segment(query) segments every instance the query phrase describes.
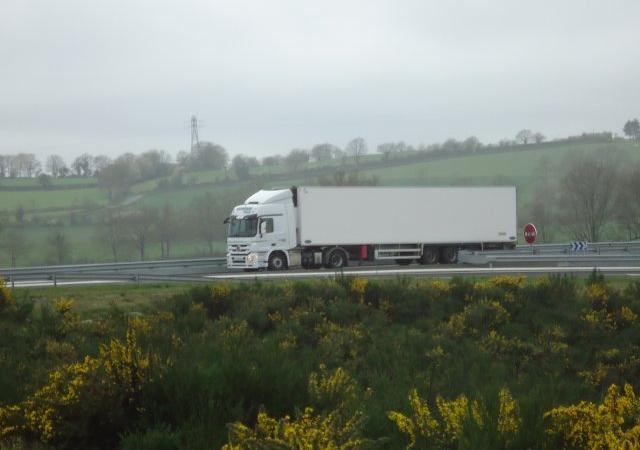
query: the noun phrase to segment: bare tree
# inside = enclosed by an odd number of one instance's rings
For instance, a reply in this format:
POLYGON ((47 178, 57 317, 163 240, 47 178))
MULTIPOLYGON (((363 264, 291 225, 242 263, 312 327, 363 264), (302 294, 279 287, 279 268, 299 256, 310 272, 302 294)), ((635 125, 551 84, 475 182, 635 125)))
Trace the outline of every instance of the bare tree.
POLYGON ((83 154, 75 158, 71 166, 75 172, 77 176, 88 177, 92 175, 93 167, 93 157, 87 153, 83 153, 83 154))
POLYGON ((58 229, 52 232, 47 238, 47 242, 49 246, 50 252, 53 258, 57 264, 62 264, 69 261, 70 253, 70 243, 64 232, 58 229))
POLYGON ((111 164, 112 164, 112 159, 105 155, 99 155, 95 157, 94 156, 93 161, 94 175, 98 176, 102 171, 103 170, 111 164))
POLYGON ((4 178, 8 175, 9 165, 9 157, 5 155, 0 155, 0 178, 4 178))
POLYGON ((523 129, 518 132, 515 139, 525 145, 528 144, 531 139, 532 139, 533 135, 532 131, 528 129, 523 129))
POLYGON ((316 144, 312 149, 310 153, 314 160, 319 162, 331 160, 333 158, 335 145, 328 143, 316 144))
POLYGON ((627 235, 630 240, 640 238, 640 165, 638 165, 623 173, 620 177, 616 199, 616 214, 627 235))
POLYGON ((23 166, 25 175, 30 178, 38 173, 41 167, 40 163, 37 159, 34 154, 28 153, 30 154, 20 154, 23 158, 23 166))
POLYGON ((145 260, 145 252, 150 242, 153 225, 156 221, 157 216, 154 210, 148 207, 143 207, 141 210, 127 217, 126 222, 128 233, 135 247, 139 250, 140 260, 145 260))
POLYGON ((58 155, 50 155, 46 161, 46 170, 55 178, 61 176, 64 172, 66 165, 62 157, 58 155))
POLYGON ((291 166, 293 171, 297 171, 302 164, 309 162, 310 156, 308 151, 303 149, 292 149, 286 157, 285 160, 288 165, 291 166))
POLYGON ((178 222, 176 217, 174 208, 170 204, 166 203, 160 212, 159 218, 157 224, 157 234, 161 249, 161 257, 164 259, 170 256, 171 245, 176 237, 178 229, 178 222))
POLYGON ((543 156, 540 160, 535 171, 537 177, 534 186, 534 197, 529 209, 531 218, 526 221, 531 221, 537 226, 541 242, 550 242, 552 238, 550 227, 556 216, 556 212, 555 207, 558 201, 557 196, 558 189, 553 177, 554 167, 550 160, 547 156, 543 156))
POLYGON ((350 141, 347 145, 345 151, 348 155, 353 156, 357 166, 359 163, 360 157, 367 153, 368 149, 366 141, 363 138, 359 137, 350 141))
POLYGON ((602 237, 602 230, 611 213, 613 202, 617 176, 616 164, 610 154, 600 153, 596 155, 583 153, 571 153, 568 158, 566 165, 568 169, 563 178, 561 184, 560 210, 563 212, 562 217, 565 225, 575 238, 582 239, 592 242, 596 242, 602 237))
POLYGON ((274 166, 282 164, 282 163, 284 159, 281 155, 271 155, 273 156, 268 156, 263 158, 262 161, 262 165, 265 166, 274 166))
POLYGON ((98 230, 98 240, 104 243, 112 254, 112 258, 114 262, 118 261, 120 254, 121 248, 126 239, 125 221, 119 211, 111 208, 107 208, 106 213, 103 219, 103 225, 98 230))
POLYGON ((536 144, 539 144, 545 141, 546 140, 546 136, 540 132, 536 132, 533 136, 533 138, 536 144))
POLYGON ((191 209, 193 213, 192 220, 196 233, 206 242, 210 255, 213 255, 214 251, 213 245, 218 234, 215 225, 222 222, 221 217, 222 206, 218 198, 214 197, 210 192, 206 193, 196 198, 193 203, 191 209))

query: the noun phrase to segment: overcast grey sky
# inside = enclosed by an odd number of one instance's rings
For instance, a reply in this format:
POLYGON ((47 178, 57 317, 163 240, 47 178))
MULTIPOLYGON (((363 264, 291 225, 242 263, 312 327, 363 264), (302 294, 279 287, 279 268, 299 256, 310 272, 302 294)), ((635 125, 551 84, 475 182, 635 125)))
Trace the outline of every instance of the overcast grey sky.
POLYGON ((193 113, 201 120, 200 139, 220 143, 231 152, 262 156, 328 141, 343 147, 350 138, 364 136, 372 150, 383 141, 400 140, 415 145, 475 135, 485 142, 496 141, 526 127, 554 138, 598 129, 620 132, 625 120, 640 116, 640 4, 639 0, 599 1, 408 1, 198 0, 167 1, 159 0, 1 0, 0 9, 0 153, 33 152, 42 157, 55 152, 69 158, 84 152, 116 155, 128 151, 137 153, 154 147, 174 153, 189 146, 188 120, 193 113))

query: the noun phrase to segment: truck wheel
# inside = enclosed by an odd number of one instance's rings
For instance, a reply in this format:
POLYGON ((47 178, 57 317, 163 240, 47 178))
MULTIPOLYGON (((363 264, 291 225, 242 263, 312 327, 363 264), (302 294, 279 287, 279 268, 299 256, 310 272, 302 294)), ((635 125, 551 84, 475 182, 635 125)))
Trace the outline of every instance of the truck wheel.
POLYGON ((275 252, 270 255, 268 265, 269 270, 282 270, 287 268, 287 262, 286 257, 283 253, 279 252, 275 252))
POLYGON ((455 246, 442 247, 440 256, 441 260, 444 264, 456 264, 458 257, 458 248, 455 246))
POLYGON ((437 247, 431 247, 425 246, 423 249, 423 253, 419 263, 429 265, 436 264, 438 261, 439 253, 437 247))
POLYGON ((348 258, 346 254, 343 250, 337 248, 332 250, 328 254, 326 258, 325 267, 332 269, 339 269, 348 266, 348 258))
POLYGON ((409 259, 396 259, 395 262, 399 265, 403 266, 407 266, 411 264, 413 260, 409 259))

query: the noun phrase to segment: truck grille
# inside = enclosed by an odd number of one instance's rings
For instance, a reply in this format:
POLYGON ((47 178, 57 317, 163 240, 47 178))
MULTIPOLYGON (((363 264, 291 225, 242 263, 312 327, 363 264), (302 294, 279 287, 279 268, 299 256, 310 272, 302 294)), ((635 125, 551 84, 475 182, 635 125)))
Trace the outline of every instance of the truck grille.
POLYGON ((249 253, 249 244, 231 244, 227 246, 230 259, 228 262, 228 267, 237 267, 239 268, 246 267, 246 257, 249 253))
POLYGON ((232 254, 237 253, 244 254, 248 254, 249 246, 248 244, 232 244, 228 246, 228 252, 232 254))

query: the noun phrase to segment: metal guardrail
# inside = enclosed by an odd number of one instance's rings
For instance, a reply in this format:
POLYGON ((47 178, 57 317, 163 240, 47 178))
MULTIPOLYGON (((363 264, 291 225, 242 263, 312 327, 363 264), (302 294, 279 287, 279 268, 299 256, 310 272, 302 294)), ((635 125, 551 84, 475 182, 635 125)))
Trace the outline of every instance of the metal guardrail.
POLYGON ((606 263, 621 263, 640 264, 640 241, 628 241, 624 242, 610 242, 588 243, 585 249, 574 251, 571 244, 553 244, 521 245, 512 250, 463 251, 459 252, 459 262, 469 264, 489 264, 498 263, 531 264, 546 263, 584 265, 588 264, 594 266, 606 263))
MULTIPOLYGON (((571 243, 555 244, 546 244, 520 245, 516 247, 515 252, 532 253, 568 253, 573 254, 594 253, 598 254, 612 252, 640 252, 640 240, 632 241, 608 242, 586 243, 587 247, 582 250, 572 251, 571 243)), ((514 250, 507 250, 503 251, 513 253, 514 250)))
POLYGON ((223 267, 226 268, 226 258, 222 257, 216 258, 207 258, 176 260, 142 261, 138 262, 106 263, 44 266, 12 268, 0 268, 0 277, 12 284, 16 281, 44 279, 54 280, 68 278, 88 278, 133 280, 159 280, 186 279, 193 278, 184 272, 207 268, 199 273, 210 272, 213 267, 216 271, 223 267), (171 269, 171 273, 157 273, 171 269))

